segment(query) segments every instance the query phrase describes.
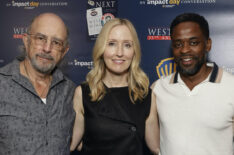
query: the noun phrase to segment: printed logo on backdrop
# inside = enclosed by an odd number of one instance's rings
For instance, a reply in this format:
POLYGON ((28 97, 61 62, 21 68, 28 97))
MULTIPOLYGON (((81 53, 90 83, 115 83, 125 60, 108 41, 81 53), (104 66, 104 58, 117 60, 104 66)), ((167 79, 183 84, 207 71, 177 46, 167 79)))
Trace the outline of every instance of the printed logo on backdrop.
POLYGON ((83 68, 92 69, 93 67, 93 61, 89 58, 79 57, 81 58, 76 58, 73 60, 68 62, 68 66, 73 66, 83 68))
POLYGON ((180 5, 180 1, 182 0, 140 0, 139 4, 142 5, 152 5, 161 7, 166 8, 170 8, 180 5))
POLYGON ((185 4, 212 4, 216 3, 216 0, 140 0, 139 3, 141 5, 149 5, 158 6, 164 8, 170 8, 178 6, 185 4))
POLYGON ((20 27, 13 27, 13 38, 16 39, 21 39, 23 36, 23 34, 27 33, 27 27, 25 26, 26 27, 21 26, 23 27, 18 26, 20 27))
POLYGON ((116 17, 117 16, 118 8, 118 0, 88 0, 87 3, 87 9, 86 13, 88 32, 89 33, 88 35, 91 41, 92 40, 96 40, 97 37, 100 32, 103 25, 110 20, 116 17))
POLYGON ((101 20, 101 24, 102 26, 107 22, 112 19, 115 18, 113 14, 109 13, 105 13, 102 17, 101 20))
POLYGON ((170 28, 168 27, 149 27, 148 30, 147 40, 171 40, 170 35, 170 28))
POLYGON ((216 3, 216 0, 181 0, 181 4, 212 4, 216 3))
POLYGON ((10 1, 12 2, 7 2, 6 5, 8 7, 22 8, 25 9, 34 9, 40 7, 45 7, 43 6, 50 7, 63 7, 68 5, 68 2, 64 1, 47 1, 43 2, 33 1, 10 1))
POLYGON ((175 64, 174 59, 175 58, 171 57, 169 58, 168 58, 161 60, 159 64, 156 66, 156 71, 159 78, 163 76, 167 76, 171 74, 176 71, 176 62, 175 64))
POLYGON ((95 35, 99 34, 99 31, 100 33, 102 27, 101 23, 102 13, 102 8, 100 7, 98 8, 88 9, 87 12, 87 20, 88 32, 89 36, 97 37, 95 35))

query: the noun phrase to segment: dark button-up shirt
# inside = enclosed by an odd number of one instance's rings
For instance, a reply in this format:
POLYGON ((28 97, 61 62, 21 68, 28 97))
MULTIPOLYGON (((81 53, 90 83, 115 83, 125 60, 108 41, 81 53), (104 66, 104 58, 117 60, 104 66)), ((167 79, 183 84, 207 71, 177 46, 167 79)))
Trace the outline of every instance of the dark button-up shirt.
POLYGON ((73 97, 75 88, 75 84, 64 76, 58 68, 53 72, 52 81, 46 100, 46 104, 44 104, 36 92, 33 86, 28 79, 20 74, 19 65, 19 60, 14 60, 13 62, 0 69, 0 155, 68 155, 69 151, 71 134, 75 115, 72 104, 73 97))

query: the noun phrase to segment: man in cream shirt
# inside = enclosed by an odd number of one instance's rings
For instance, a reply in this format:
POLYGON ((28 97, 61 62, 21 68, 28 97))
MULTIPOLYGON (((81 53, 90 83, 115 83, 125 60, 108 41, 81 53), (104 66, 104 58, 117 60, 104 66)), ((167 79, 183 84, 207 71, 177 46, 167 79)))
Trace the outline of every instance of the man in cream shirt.
POLYGON ((172 51, 177 65, 177 72, 162 78, 155 82, 153 86, 154 97, 156 101, 160 127, 160 149, 161 155, 233 155, 233 148, 232 144, 233 138, 233 129, 234 103, 234 77, 230 74, 224 71, 215 64, 207 61, 207 55, 211 48, 212 43, 209 34, 209 28, 208 23, 203 16, 192 13, 185 13, 176 17, 171 24, 172 51))

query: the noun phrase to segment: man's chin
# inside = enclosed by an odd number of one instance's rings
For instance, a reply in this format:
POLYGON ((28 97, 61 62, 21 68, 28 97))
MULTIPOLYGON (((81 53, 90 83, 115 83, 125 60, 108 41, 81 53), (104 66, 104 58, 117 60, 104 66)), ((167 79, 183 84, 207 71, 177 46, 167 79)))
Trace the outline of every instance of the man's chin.
POLYGON ((178 71, 182 74, 185 75, 190 76, 194 75, 198 72, 197 69, 194 68, 196 67, 190 66, 189 67, 187 66, 180 67, 182 66, 178 67, 178 71))
POLYGON ((44 66, 46 65, 42 66, 37 65, 36 67, 35 65, 35 69, 39 72, 45 74, 51 73, 55 67, 55 66, 50 65, 52 66, 44 66))

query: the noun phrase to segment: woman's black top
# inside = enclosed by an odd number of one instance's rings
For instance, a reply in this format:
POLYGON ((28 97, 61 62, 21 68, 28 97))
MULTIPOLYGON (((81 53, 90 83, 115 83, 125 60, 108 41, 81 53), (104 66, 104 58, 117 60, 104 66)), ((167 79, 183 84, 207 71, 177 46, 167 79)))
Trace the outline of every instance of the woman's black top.
POLYGON ((107 92, 102 100, 98 102, 92 102, 90 95, 89 97, 90 90, 87 84, 81 84, 84 110, 85 126, 85 132, 83 138, 83 147, 81 151, 82 155, 143 155, 145 142, 144 138, 145 132, 145 122, 149 114, 150 109, 151 97, 151 89, 148 94, 143 101, 137 101, 134 105, 131 101, 129 97, 128 87, 109 88, 105 87, 107 92))

